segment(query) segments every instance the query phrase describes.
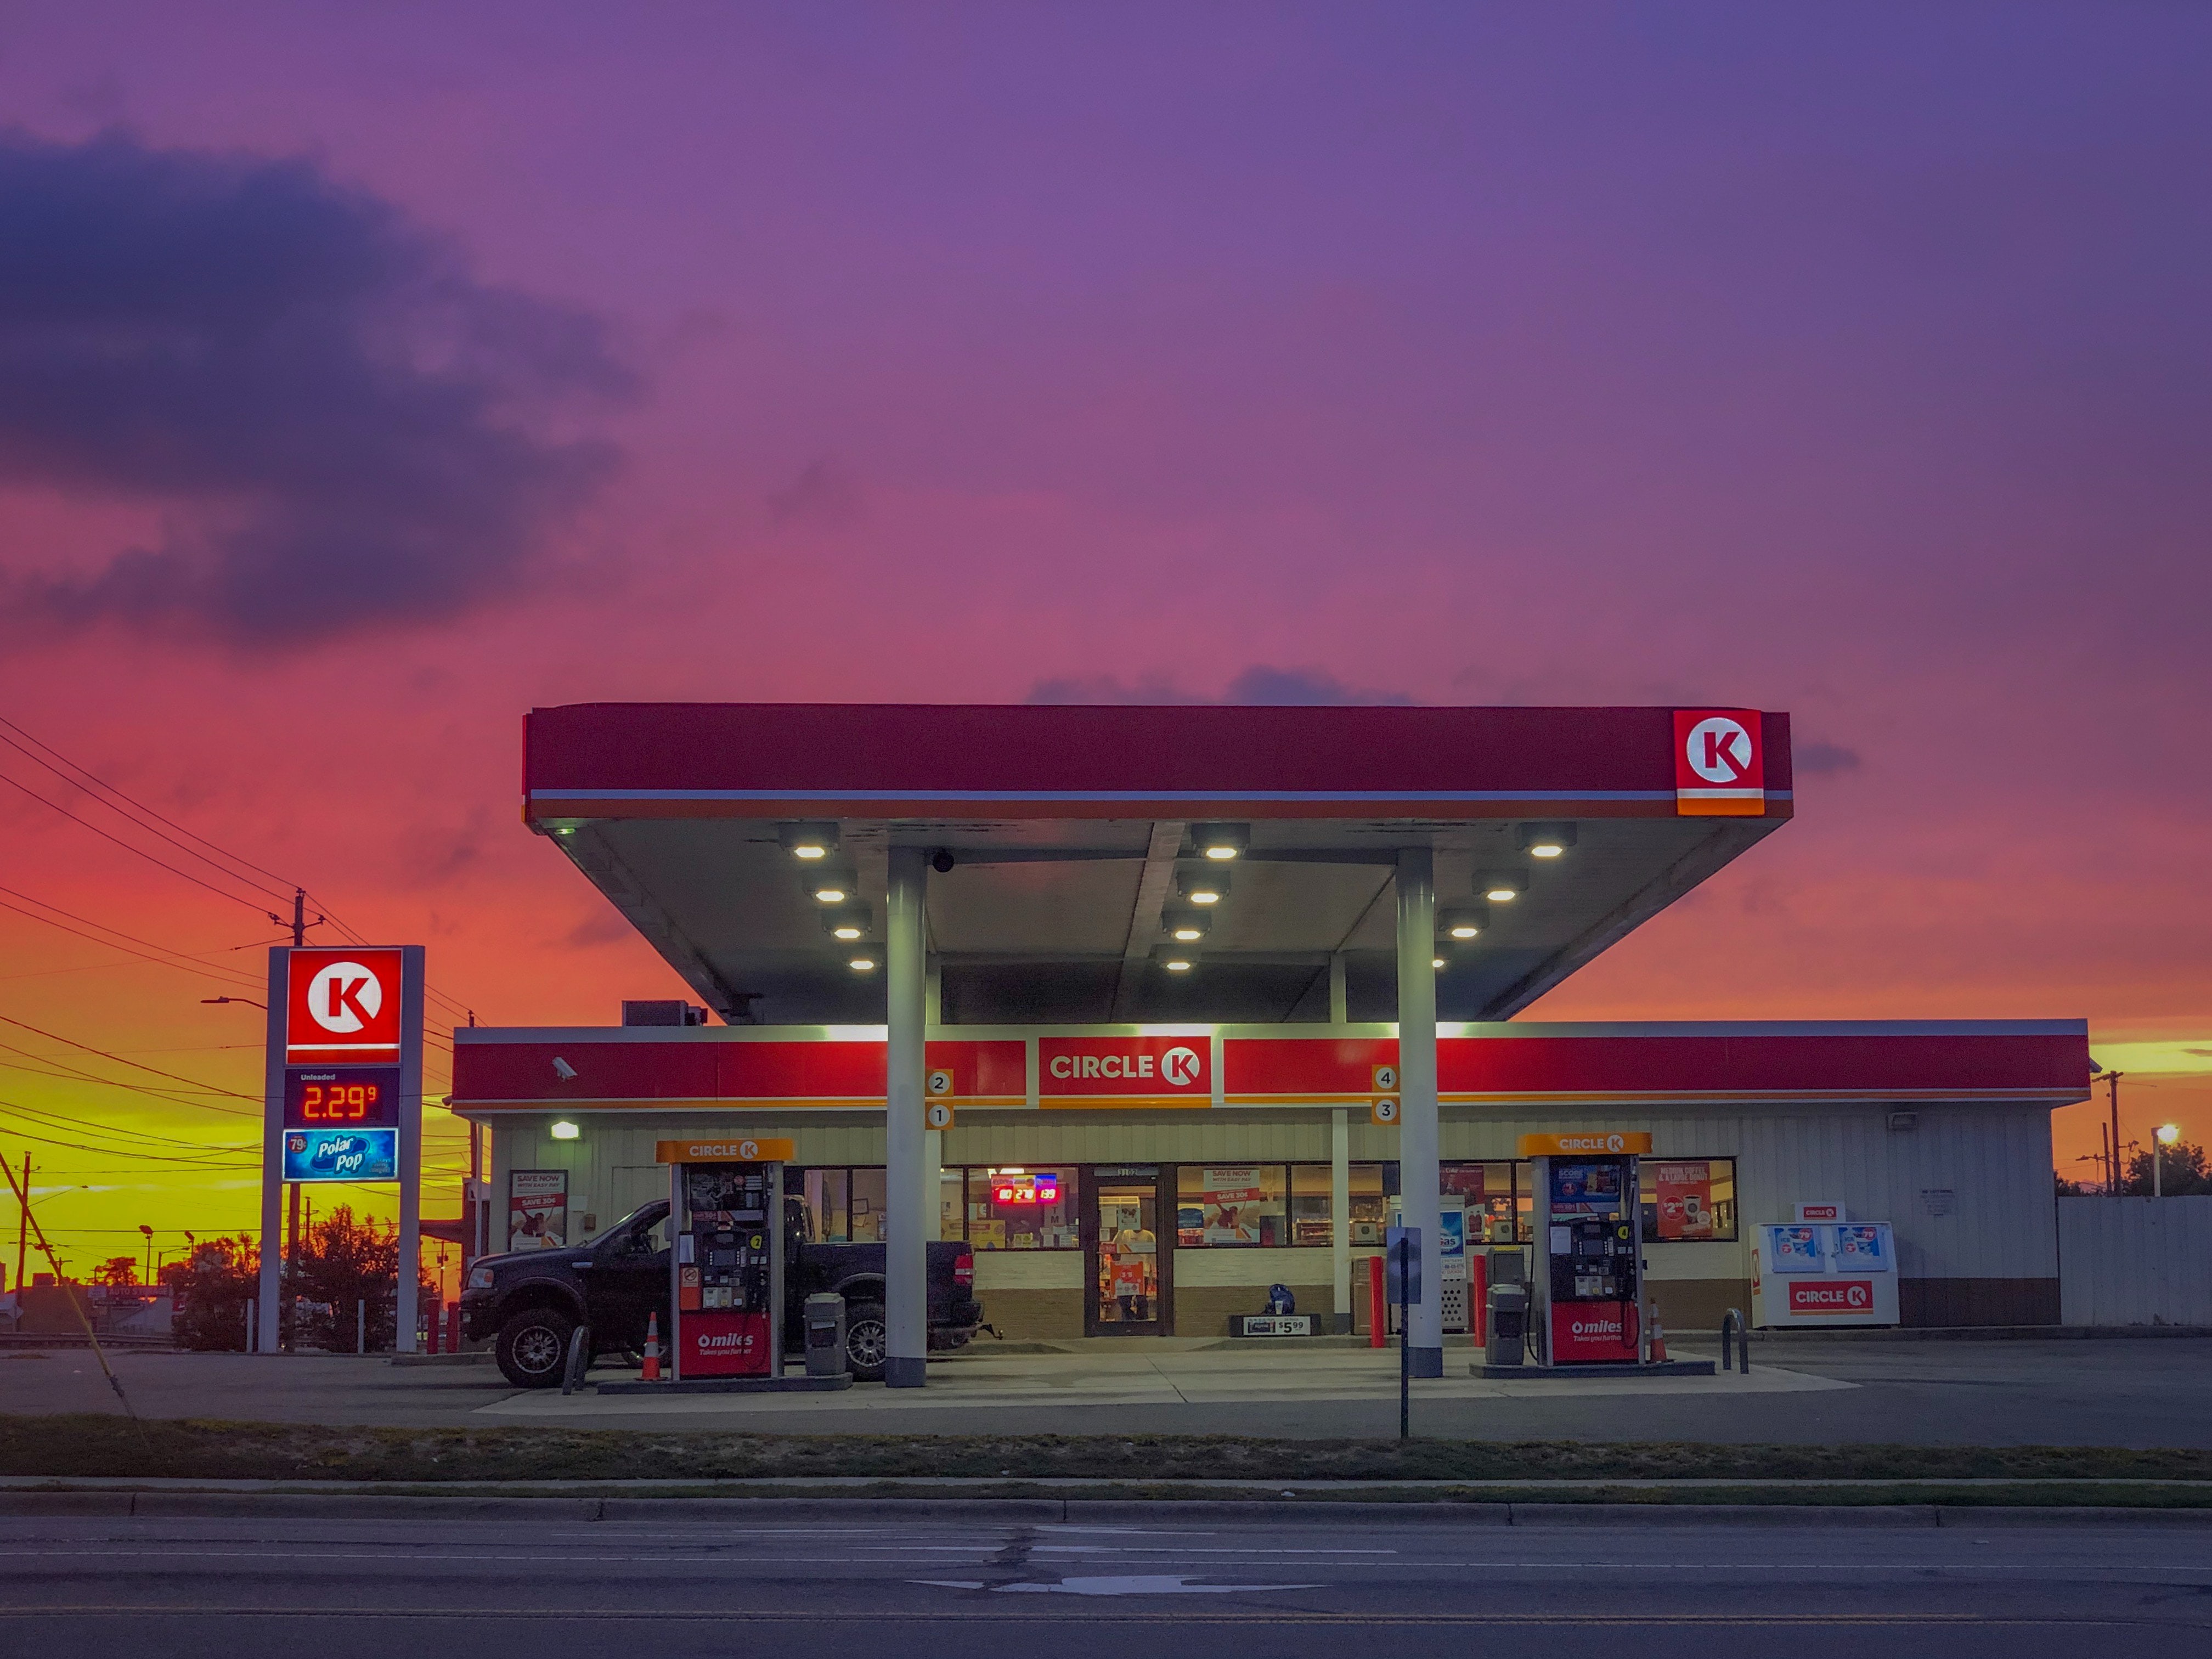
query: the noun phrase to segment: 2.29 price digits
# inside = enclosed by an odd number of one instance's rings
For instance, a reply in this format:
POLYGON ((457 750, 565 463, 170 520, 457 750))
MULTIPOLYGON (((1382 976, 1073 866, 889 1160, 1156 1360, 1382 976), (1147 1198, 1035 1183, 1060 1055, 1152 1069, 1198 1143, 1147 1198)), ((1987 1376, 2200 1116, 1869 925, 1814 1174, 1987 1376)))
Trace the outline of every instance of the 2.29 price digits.
POLYGON ((335 1067, 313 1069, 295 1067, 287 1073, 283 1104, 283 1123, 289 1128, 395 1127, 398 1120, 400 1073, 397 1067, 335 1067))
POLYGON ((378 1084, 348 1084, 309 1082, 303 1085, 300 1115, 306 1123, 360 1122, 379 1114, 381 1090, 378 1084))

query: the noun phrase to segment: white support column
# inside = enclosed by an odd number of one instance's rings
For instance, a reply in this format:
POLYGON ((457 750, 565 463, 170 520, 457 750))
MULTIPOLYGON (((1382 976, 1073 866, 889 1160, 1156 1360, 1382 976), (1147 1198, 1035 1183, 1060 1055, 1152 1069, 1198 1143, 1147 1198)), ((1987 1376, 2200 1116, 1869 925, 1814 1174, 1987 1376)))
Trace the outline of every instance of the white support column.
POLYGON ((1333 1025, 1341 1025, 1348 1023, 1347 959, 1343 951, 1331 953, 1328 966, 1329 1020, 1333 1025))
POLYGON ((289 949, 279 945, 270 949, 265 1037, 260 1261, 257 1299, 255 1349, 269 1355, 279 1352, 285 1186, 282 1146, 284 1041, 289 949))
POLYGON ((1419 1229, 1424 1255, 1422 1300, 1409 1310, 1411 1329, 1407 1335, 1412 1375, 1436 1378, 1443 1374, 1440 1296, 1437 1288, 1440 1232, 1440 1185, 1436 1002, 1434 859, 1431 848, 1401 848, 1396 865, 1400 1099, 1401 1206, 1406 1225, 1419 1229))
POLYGON ((889 1350, 885 1381, 890 1387, 921 1388, 926 1382, 927 1328, 927 1241, 936 1235, 936 1193, 930 1191, 924 1203, 927 1131, 924 1115, 927 976, 924 911, 928 852, 925 848, 893 846, 889 853, 885 967, 887 1000, 886 1181, 887 1225, 885 1309, 889 1350))
POLYGON ((1332 1256, 1334 1313, 1332 1323, 1337 1334, 1350 1334, 1353 1329, 1350 1236, 1349 1127, 1347 1109, 1337 1108, 1331 1110, 1331 1174, 1332 1256))
POLYGON ((410 1355, 417 1351, 418 1282, 420 1255, 420 1212, 425 946, 403 946, 402 992, 402 1063, 398 1141, 400 1210, 395 1315, 395 1350, 410 1355))

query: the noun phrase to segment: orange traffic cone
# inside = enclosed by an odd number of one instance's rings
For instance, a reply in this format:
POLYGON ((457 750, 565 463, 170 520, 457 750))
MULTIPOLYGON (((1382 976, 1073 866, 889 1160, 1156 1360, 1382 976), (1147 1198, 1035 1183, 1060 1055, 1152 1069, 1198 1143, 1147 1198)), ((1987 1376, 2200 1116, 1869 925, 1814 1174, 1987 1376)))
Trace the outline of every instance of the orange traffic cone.
POLYGON ((661 1363, 657 1310, 650 1312, 642 1365, 641 1380, 649 1382, 661 1380, 661 1363))
POLYGON ((1668 1363, 1663 1322, 1654 1317, 1650 1355, 1651 1362, 1656 1364, 1668 1363))

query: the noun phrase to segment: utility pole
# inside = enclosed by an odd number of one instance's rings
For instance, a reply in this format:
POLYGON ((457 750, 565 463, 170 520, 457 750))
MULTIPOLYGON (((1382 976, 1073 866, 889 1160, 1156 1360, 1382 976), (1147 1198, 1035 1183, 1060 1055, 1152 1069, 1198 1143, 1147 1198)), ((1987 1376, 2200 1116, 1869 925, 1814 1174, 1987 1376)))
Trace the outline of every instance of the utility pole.
POLYGON ((20 1293, 22 1287, 25 1270, 31 1187, 31 1158, 27 1149, 22 1158, 22 1202, 19 1223, 18 1248, 15 1261, 15 1286, 20 1293))
POLYGON ((2118 1099, 2118 1084, 2124 1073, 2118 1071, 2109 1071, 2106 1073, 2110 1106, 2111 1179, 2109 1190, 2113 1197, 2119 1198, 2123 1192, 2122 1157, 2118 1099))
POLYGON ((291 925, 293 946, 296 949, 303 947, 306 925, 304 915, 304 889, 295 887, 291 925))

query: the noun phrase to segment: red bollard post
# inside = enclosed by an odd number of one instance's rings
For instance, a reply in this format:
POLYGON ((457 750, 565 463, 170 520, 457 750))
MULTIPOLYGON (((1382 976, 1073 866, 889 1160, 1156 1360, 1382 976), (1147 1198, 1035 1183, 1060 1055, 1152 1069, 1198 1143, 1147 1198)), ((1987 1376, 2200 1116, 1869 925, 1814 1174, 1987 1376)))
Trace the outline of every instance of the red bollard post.
POLYGON ((1368 1258, 1369 1273, 1368 1294, 1370 1349, 1388 1346, 1388 1317, 1385 1284, 1385 1263, 1380 1254, 1368 1258))

